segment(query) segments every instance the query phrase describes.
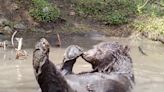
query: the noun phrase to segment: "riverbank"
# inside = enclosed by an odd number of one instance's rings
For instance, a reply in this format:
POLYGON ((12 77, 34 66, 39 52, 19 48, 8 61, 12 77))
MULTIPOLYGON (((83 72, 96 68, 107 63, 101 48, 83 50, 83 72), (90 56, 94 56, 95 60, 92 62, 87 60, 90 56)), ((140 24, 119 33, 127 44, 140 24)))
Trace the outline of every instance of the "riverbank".
POLYGON ((158 17, 159 20, 160 18, 160 23, 159 21, 153 22, 158 19, 154 19, 154 21, 148 21, 148 17, 142 17, 142 15, 138 16, 133 16, 130 22, 119 25, 111 25, 105 22, 99 21, 96 20, 88 16, 86 17, 79 15, 75 10, 75 6, 70 2, 61 1, 55 0, 50 2, 54 4, 60 9, 60 14, 61 12, 60 18, 52 22, 39 22, 32 18, 29 13, 29 10, 31 6, 31 1, 23 2, 24 1, 14 0, 16 1, 10 0, 3 0, 1 1, 0 2, 0 35, 2 36, 6 36, 11 37, 11 36, 15 30, 19 31, 16 35, 16 36, 21 37, 21 35, 25 35, 32 36, 33 34, 37 34, 44 36, 48 34, 57 34, 57 33, 61 34, 61 36, 65 34, 89 34, 94 33, 91 35, 99 34, 107 36, 121 37, 138 36, 138 35, 154 40, 164 43, 163 27, 162 26, 164 22, 162 22, 164 19, 163 17, 158 17), (151 31, 148 30, 150 27, 151 31), (149 25, 145 25, 148 24, 149 22, 149 25), (160 31, 157 30, 161 29, 160 30, 160 31), (151 24, 152 23, 153 23, 155 24, 151 24))

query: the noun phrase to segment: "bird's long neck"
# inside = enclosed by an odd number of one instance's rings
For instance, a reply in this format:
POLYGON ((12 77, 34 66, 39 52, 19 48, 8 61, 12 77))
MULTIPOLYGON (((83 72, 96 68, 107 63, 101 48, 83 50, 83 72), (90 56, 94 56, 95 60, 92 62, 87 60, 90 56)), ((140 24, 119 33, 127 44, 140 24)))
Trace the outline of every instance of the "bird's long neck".
POLYGON ((64 75, 73 73, 72 72, 73 66, 76 61, 76 59, 71 59, 73 60, 69 60, 64 63, 61 69, 62 71, 63 76, 64 75))

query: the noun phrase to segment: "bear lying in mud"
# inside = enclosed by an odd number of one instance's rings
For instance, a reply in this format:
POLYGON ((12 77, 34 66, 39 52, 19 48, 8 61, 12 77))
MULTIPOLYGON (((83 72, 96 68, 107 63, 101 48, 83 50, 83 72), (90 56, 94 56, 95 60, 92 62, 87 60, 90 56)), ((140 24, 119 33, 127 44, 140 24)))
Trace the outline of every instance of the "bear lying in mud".
POLYGON ((92 58, 94 54, 90 55, 90 53, 89 53, 92 49, 84 53, 81 53, 81 50, 79 50, 80 54, 75 54, 75 58, 69 58, 64 62, 62 69, 57 69, 55 65, 49 60, 49 55, 50 47, 48 42, 46 39, 42 38, 36 45, 33 54, 33 66, 36 79, 40 87, 42 92, 131 92, 132 87, 134 82, 134 77, 132 69, 132 61, 130 57, 127 53, 128 52, 127 47, 123 47, 122 45, 116 44, 115 43, 116 47, 122 46, 121 47, 123 48, 115 48, 113 52, 112 48, 115 45, 109 46, 110 50, 103 52, 105 56, 102 58, 95 57, 96 60, 93 60, 92 58), (94 72, 90 72, 79 74, 64 74, 63 75, 62 70, 69 71, 68 73, 73 70, 69 70, 67 69, 72 69, 74 63, 75 63, 78 56, 82 56, 85 60, 93 65, 94 72), (64 66, 65 64, 67 67, 64 66), (108 62, 105 61, 107 60, 108 62), (97 64, 94 63, 99 63, 97 64))

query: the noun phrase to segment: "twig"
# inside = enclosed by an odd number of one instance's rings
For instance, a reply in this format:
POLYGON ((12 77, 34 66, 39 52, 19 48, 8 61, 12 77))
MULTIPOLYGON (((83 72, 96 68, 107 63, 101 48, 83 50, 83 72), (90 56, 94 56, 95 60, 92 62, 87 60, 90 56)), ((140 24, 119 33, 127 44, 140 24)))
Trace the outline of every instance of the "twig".
POLYGON ((144 55, 146 55, 147 57, 147 55, 142 49, 139 45, 138 47, 139 51, 144 55))
POLYGON ((140 9, 144 8, 148 3, 148 2, 152 0, 147 0, 141 7, 140 5, 140 9))
POLYGON ((57 32, 57 38, 59 43, 58 44, 59 48, 61 45, 61 41, 60 36, 57 32))
POLYGON ((3 48, 4 46, 4 50, 6 50, 6 41, 2 42, 4 43, 3 46, 4 44, 3 48))
POLYGON ((7 46, 6 41, 2 41, 4 42, 0 42, 0 47, 3 47, 4 50, 6 50, 6 44, 7 46))
POLYGON ((141 9, 143 9, 148 3, 153 4, 151 3, 155 2, 155 0, 149 0, 145 1, 145 3, 143 5, 139 6, 137 10, 139 10, 137 11, 141 13, 141 9))

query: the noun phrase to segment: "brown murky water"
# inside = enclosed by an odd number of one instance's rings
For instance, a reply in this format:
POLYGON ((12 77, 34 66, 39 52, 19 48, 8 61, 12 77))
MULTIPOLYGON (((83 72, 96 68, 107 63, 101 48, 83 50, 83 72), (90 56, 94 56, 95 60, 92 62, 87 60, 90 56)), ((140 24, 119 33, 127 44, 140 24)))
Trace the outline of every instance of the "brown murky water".
MULTIPOLYGON (((130 54, 131 54, 134 63, 134 67, 136 82, 136 84, 134 88, 134 92, 163 92, 164 88, 164 45, 160 43, 151 41, 144 39, 145 40, 140 40, 125 38, 113 38, 107 37, 100 35, 83 35, 79 36, 75 35, 70 37, 72 39, 67 39, 63 41, 63 45, 61 48, 57 48, 53 47, 54 44, 53 37, 47 37, 47 38, 51 43, 52 45, 50 53, 50 59, 56 64, 58 64, 62 62, 62 60, 65 48, 66 47, 72 44, 77 44, 85 48, 83 49, 88 49, 92 47, 95 44, 104 41, 116 41, 130 46, 131 48, 130 54), (138 47, 139 46, 141 46, 142 50, 148 55, 143 55, 139 52, 138 47)), ((31 39, 24 40, 24 45, 23 49, 24 49, 28 52, 28 56, 27 59, 23 60, 15 60, 15 52, 13 48, 9 48, 4 51, 1 47, 0 50, 0 92, 37 92, 38 88, 39 88, 37 83, 34 77, 32 66, 32 53, 34 45, 35 41, 40 38, 31 37, 31 39)), ((90 65, 87 63, 83 62, 83 60, 79 59, 77 64, 75 65, 74 70, 75 72, 86 71, 91 69, 90 65)))

